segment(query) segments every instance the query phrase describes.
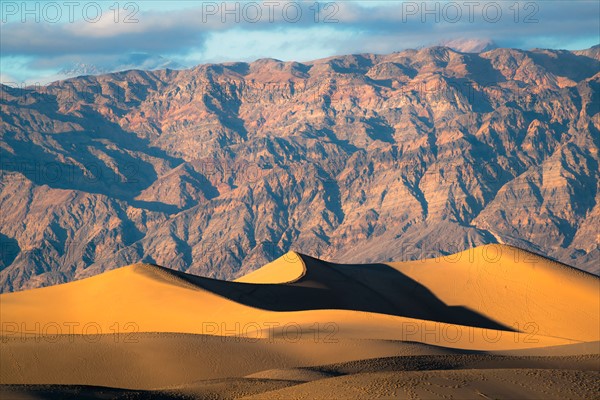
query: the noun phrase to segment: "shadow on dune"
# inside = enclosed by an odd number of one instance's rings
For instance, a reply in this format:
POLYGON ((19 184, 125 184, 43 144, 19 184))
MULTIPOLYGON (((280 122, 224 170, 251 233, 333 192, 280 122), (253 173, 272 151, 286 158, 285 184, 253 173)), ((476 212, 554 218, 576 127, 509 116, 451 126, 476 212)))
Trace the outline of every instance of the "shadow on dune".
POLYGON ((162 391, 133 390, 107 387, 83 385, 37 385, 0 385, 0 398, 5 399, 38 400, 79 400, 83 399, 92 400, 120 399, 127 400, 145 399, 154 400, 179 400, 190 398, 174 391, 169 392, 162 391))
POLYGON ((330 263, 307 256, 301 255, 306 267, 306 274, 296 282, 284 284, 259 284, 232 282, 210 279, 173 271, 179 277, 198 287, 247 306, 273 311, 294 311, 328 309, 338 309, 371 312, 440 322, 493 329, 514 331, 514 330, 468 308, 460 306, 448 306, 423 285, 385 264, 364 264, 358 265, 330 263))

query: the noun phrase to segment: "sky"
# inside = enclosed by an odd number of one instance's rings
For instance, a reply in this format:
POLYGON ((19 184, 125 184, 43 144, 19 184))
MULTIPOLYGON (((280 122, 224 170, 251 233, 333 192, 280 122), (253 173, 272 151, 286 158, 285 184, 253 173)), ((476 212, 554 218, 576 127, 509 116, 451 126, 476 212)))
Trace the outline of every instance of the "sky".
POLYGON ((588 48, 600 42, 600 4, 597 0, 585 1, 447 1, 332 1, 328 2, 267 0, 263 1, 130 1, 100 0, 14 1, 0 0, 0 81, 4 84, 43 81, 78 63, 94 65, 110 70, 121 68, 149 68, 170 61, 172 66, 191 67, 198 64, 231 61, 252 61, 260 58, 305 61, 341 54, 372 52, 385 53, 445 43, 452 40, 489 40, 499 46, 525 49, 546 48, 571 50, 588 48))

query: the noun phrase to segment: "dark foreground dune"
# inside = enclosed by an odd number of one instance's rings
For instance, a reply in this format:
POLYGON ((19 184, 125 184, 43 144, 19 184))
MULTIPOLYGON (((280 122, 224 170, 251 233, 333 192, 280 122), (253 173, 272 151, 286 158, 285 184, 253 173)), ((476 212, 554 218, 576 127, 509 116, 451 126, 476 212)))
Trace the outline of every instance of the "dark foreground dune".
MULTIPOLYGON (((165 385, 151 390, 135 390, 96 386, 66 385, 3 385, 0 389, 1 399, 221 399, 234 398, 267 399, 325 398, 331 399, 393 398, 451 399, 511 398, 526 399, 595 399, 600 391, 599 367, 600 357, 596 354, 584 354, 568 356, 527 355, 508 355, 497 352, 468 352, 407 343, 395 343, 398 356, 369 358, 330 364, 295 367, 292 360, 278 360, 268 357, 252 365, 247 354, 240 350, 239 361, 247 369, 266 369, 244 376, 226 376, 241 375, 244 371, 217 372, 209 379, 193 379, 194 371, 200 371, 198 376, 206 378, 207 357, 179 354, 178 361, 166 355, 185 342, 198 342, 197 347, 212 348, 215 352, 219 346, 216 340, 190 335, 186 337, 168 334, 147 335, 141 334, 135 338, 154 356, 169 359, 159 368, 172 377, 156 378, 155 383, 165 385)), ((577 353, 593 351, 600 343, 596 343, 591 347, 585 348, 569 345, 553 349, 538 349, 538 354, 559 353, 577 353)), ((137 372, 124 366, 109 373, 119 375, 125 382, 135 382, 137 372)), ((110 352, 105 362, 114 361, 118 356, 110 352)), ((239 346, 235 343, 228 343, 225 348, 231 350, 239 346)), ((351 347, 349 342, 342 347, 351 347)))

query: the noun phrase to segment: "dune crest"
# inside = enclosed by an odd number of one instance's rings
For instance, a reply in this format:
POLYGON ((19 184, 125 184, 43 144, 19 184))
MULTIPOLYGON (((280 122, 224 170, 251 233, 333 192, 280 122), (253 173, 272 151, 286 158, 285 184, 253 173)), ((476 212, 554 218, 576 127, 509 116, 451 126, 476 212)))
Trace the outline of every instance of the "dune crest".
POLYGON ((393 268, 419 282, 432 291, 444 302, 450 305, 459 304, 517 330, 586 341, 600 339, 600 281, 598 277, 530 252, 510 246, 494 244, 482 246, 451 255, 433 259, 390 264, 393 268))
POLYGON ((236 282, 261 284, 277 284, 292 283, 301 279, 306 274, 306 267, 300 255, 294 251, 290 251, 274 261, 252 272, 240 277, 235 280, 236 282))
POLYGON ((117 327, 127 326, 134 332, 169 332, 265 338, 286 334, 286 326, 291 325, 303 335, 335 333, 336 338, 351 338, 413 341, 458 348, 502 349, 538 347, 600 340, 599 327, 598 278, 532 254, 501 245, 487 245, 441 258, 398 263, 358 265, 335 264, 292 252, 232 283, 192 275, 150 264, 134 264, 82 280, 56 286, 0 295, 2 332, 5 336, 14 337, 28 331, 42 334, 65 333, 88 334, 109 333, 117 327), (278 326, 268 325, 275 320, 278 326))

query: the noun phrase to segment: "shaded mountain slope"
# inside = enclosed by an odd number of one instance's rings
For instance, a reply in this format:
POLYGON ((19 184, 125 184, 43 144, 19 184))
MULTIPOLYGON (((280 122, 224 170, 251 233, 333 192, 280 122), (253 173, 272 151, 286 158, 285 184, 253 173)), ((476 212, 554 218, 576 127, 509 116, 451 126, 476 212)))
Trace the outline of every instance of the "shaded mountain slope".
POLYGON ((141 261, 220 279, 234 279, 293 249, 333 261, 365 263, 418 259, 453 253, 484 243, 509 243, 598 274, 599 177, 600 65, 594 51, 496 49, 478 54, 458 52, 442 46, 382 55, 346 55, 303 63, 263 59, 255 62, 201 65, 188 70, 134 71, 69 79, 40 88, 0 87, 1 224, 0 290, 4 292, 43 286, 91 276, 116 267, 141 261))

